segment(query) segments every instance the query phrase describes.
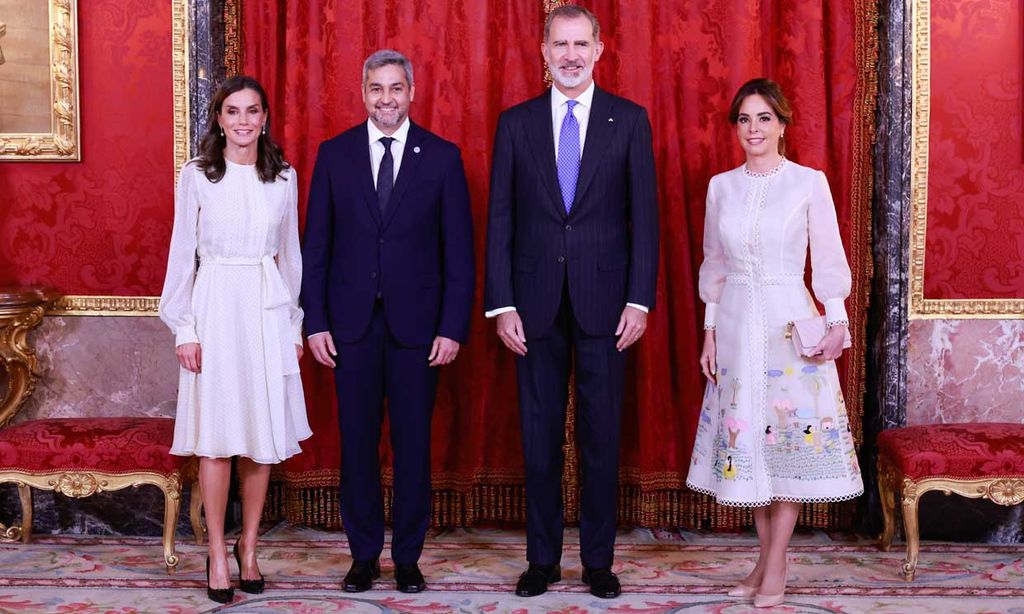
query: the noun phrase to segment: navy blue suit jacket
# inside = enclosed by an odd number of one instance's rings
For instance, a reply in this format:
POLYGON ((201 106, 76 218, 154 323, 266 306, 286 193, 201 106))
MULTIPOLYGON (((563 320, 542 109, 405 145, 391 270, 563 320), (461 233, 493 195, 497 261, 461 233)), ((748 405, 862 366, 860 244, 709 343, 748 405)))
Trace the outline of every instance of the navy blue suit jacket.
POLYGON ((658 220, 656 178, 650 125, 645 108, 595 87, 573 206, 567 216, 557 178, 550 91, 501 113, 495 139, 490 189, 485 300, 485 310, 515 305, 528 338, 544 337, 555 321, 566 281, 575 319, 588 335, 612 336, 627 301, 654 308, 658 262, 658 220))
POLYGON ((382 219, 372 175, 367 128, 365 121, 320 145, 310 188, 303 247, 303 275, 301 296, 307 335, 329 330, 335 341, 348 344, 362 338, 371 320, 378 291, 382 298, 385 317, 392 335, 402 345, 415 346, 429 344, 439 335, 464 343, 467 337, 475 283, 472 225, 468 189, 459 147, 412 123, 390 202, 382 219))

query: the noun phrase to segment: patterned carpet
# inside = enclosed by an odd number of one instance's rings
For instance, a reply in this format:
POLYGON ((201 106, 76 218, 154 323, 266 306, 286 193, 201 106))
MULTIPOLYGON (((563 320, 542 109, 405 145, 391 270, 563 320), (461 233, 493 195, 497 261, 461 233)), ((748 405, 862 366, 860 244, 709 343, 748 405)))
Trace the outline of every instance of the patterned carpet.
MULTIPOLYGON (((625 594, 615 601, 592 598, 580 581, 578 534, 567 530, 562 581, 541 597, 521 600, 510 593, 524 564, 525 548, 522 532, 489 530, 452 530, 430 536, 421 564, 431 589, 413 597, 394 591, 390 560, 384 560, 382 580, 370 592, 349 596, 338 585, 349 563, 344 535, 279 525, 266 533, 259 559, 270 589, 260 597, 237 592, 234 603, 219 607, 205 598, 203 570, 205 549, 188 542, 178 544, 182 561, 175 576, 164 574, 158 538, 38 537, 34 544, 0 544, 0 612, 115 613, 155 612, 181 614, 194 612, 313 613, 407 612, 429 614, 448 612, 644 613, 693 612, 737 613, 757 611, 750 604, 723 596, 726 589, 747 573, 757 547, 753 535, 711 535, 662 531, 634 530, 619 534, 616 566, 625 594)), ((907 613, 930 612, 959 613, 1024 612, 1024 547, 999 545, 924 543, 916 582, 907 584, 899 573, 903 552, 882 553, 868 540, 809 532, 797 535, 791 554, 789 598, 776 612, 907 613)))

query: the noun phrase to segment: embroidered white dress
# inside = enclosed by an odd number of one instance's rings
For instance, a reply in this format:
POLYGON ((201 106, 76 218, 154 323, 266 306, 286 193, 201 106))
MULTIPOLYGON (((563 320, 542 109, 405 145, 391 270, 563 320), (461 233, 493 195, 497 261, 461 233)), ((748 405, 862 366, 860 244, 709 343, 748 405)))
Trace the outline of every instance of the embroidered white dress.
POLYGON ((848 322, 844 302, 851 289, 850 271, 842 246, 834 205, 824 173, 784 160, 773 171, 757 175, 741 167, 713 177, 708 189, 703 261, 699 275, 699 293, 706 306, 705 328, 716 328, 718 385, 707 383, 687 481, 689 488, 715 496, 719 504, 760 507, 774 500, 799 502, 847 500, 863 494, 863 485, 835 363, 803 358, 786 337, 788 322, 818 315, 817 308, 804 282, 804 270, 810 247, 813 294, 824 304, 828 323, 848 322))
POLYGON ((187 163, 180 173, 166 278, 160 301, 160 318, 175 332, 177 345, 197 341, 201 347, 201 373, 195 374, 181 368, 172 454, 221 458, 241 455, 263 464, 277 463, 301 451, 298 442, 310 436, 295 346, 301 343, 302 312, 298 305, 301 276, 301 259, 297 223, 297 178, 292 168, 272 183, 261 183, 254 166, 227 163, 225 176, 217 183, 210 182, 194 162, 187 163))

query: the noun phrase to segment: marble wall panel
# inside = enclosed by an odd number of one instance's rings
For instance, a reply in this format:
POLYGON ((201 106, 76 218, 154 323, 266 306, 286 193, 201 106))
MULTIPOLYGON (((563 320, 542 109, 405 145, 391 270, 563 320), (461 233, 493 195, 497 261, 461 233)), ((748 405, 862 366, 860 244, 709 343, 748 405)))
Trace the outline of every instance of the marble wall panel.
POLYGON ((168 328, 156 317, 48 317, 29 337, 37 353, 42 373, 35 392, 20 410, 13 423, 48 417, 148 416, 174 417, 178 372, 178 365, 173 351, 174 339, 168 328))
POLYGON ((992 422, 1024 422, 1024 320, 914 320, 909 327, 908 360, 908 384, 906 424, 953 423, 977 421, 992 422))

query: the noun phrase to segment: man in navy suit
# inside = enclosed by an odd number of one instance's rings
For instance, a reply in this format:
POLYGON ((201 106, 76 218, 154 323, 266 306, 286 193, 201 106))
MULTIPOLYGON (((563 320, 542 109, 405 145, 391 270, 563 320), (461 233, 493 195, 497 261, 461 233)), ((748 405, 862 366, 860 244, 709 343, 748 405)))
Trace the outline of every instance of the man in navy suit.
POLYGON ((304 239, 302 301, 310 349, 317 361, 335 370, 342 454, 340 511, 354 561, 343 582, 346 592, 366 591, 380 574, 379 559, 384 540, 384 518, 378 451, 386 397, 394 462, 393 533, 391 552, 399 591, 422 592, 426 583, 417 565, 431 517, 430 428, 439 366, 452 363, 467 336, 474 289, 473 235, 467 184, 459 148, 407 119, 414 92, 412 63, 397 51, 381 50, 371 55, 364 63, 362 93, 369 119, 320 145, 311 184, 304 239))
POLYGON ((594 86, 592 70, 603 50, 598 22, 586 8, 566 4, 551 11, 546 22, 542 51, 555 85, 549 92, 502 112, 496 132, 490 190, 485 307, 488 317, 496 317, 498 337, 517 355, 518 389, 526 476, 528 568, 517 581, 517 595, 538 596, 560 578, 562 523, 561 480, 564 460, 562 452, 570 366, 575 366, 577 411, 576 432, 582 467, 580 534, 584 581, 596 597, 618 597, 621 583, 611 570, 616 527, 619 436, 624 383, 625 351, 644 334, 648 310, 654 306, 658 259, 658 232, 656 182, 650 124, 644 108, 594 86))

